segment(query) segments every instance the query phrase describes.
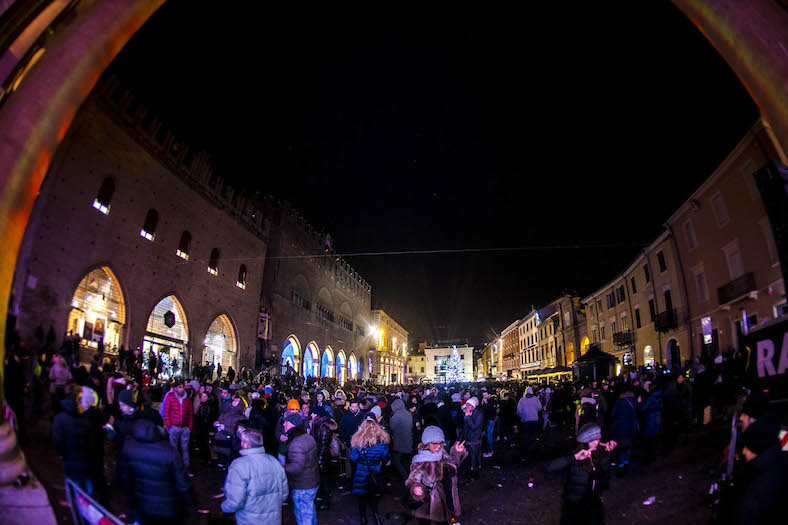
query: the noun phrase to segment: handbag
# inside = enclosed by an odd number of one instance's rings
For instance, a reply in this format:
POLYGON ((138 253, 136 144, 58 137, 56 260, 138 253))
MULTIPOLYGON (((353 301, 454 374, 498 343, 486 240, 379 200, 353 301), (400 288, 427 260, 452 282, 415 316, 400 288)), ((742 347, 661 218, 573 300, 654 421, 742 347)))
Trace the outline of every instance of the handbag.
POLYGON ((339 457, 341 452, 339 441, 336 435, 333 435, 331 440, 330 447, 330 453, 332 457, 339 457))

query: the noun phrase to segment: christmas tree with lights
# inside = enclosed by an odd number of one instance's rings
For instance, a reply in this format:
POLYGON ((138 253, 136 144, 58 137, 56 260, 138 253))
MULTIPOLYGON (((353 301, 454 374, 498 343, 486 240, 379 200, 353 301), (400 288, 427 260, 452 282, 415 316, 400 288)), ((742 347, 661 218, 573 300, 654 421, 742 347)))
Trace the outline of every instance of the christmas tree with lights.
POLYGON ((464 365, 457 350, 456 346, 453 346, 453 350, 448 363, 448 368, 446 377, 448 382, 453 382, 462 380, 464 373, 464 365))

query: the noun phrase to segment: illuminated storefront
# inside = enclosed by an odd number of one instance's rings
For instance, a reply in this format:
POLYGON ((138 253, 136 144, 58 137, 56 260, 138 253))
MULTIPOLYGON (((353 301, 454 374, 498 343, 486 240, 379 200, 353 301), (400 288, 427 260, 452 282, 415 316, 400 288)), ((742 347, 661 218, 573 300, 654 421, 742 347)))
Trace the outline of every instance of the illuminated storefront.
MULTIPOLYGON (((161 377, 167 378, 183 370, 184 362, 188 340, 188 326, 184 310, 176 297, 172 295, 161 300, 154 308, 148 319, 145 335, 143 339, 143 354, 145 358, 143 362, 143 368, 148 366, 151 353, 161 358, 162 364, 161 377)), ((157 375, 149 371, 152 377, 157 375)))
POLYGON ((118 348, 125 343, 126 327, 125 323, 126 309, 122 292, 115 276, 108 267, 101 267, 90 272, 81 280, 72 298, 68 320, 67 329, 71 334, 79 337, 83 346, 98 348, 99 343, 103 343, 105 350, 112 353, 116 353, 118 348))
POLYGON ((205 346, 204 353, 204 361, 212 363, 216 365, 220 364, 225 372, 231 366, 237 367, 237 341, 234 329, 230 320, 226 315, 221 315, 215 319, 209 328, 204 341, 205 346))

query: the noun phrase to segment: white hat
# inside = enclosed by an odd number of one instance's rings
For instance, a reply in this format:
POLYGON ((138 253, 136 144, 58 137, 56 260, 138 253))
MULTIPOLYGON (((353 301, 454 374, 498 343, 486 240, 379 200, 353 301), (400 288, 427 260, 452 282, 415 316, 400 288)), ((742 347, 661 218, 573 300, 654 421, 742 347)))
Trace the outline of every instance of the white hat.
POLYGON ((382 415, 382 411, 379 405, 375 405, 370 411, 370 413, 374 414, 379 417, 383 416, 382 415))
POLYGON ((250 398, 253 399, 258 399, 260 396, 259 392, 255 392, 257 391, 250 393, 250 398))
POLYGON ((471 405, 475 407, 474 408, 478 407, 479 402, 477 397, 471 397, 466 403, 471 405))

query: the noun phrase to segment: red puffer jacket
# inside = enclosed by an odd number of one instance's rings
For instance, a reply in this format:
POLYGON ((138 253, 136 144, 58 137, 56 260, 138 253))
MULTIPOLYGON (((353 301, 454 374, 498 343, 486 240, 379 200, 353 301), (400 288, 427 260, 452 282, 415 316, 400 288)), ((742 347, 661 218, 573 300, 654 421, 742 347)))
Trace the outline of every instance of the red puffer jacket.
POLYGON ((173 392, 166 398, 163 416, 166 428, 173 426, 188 427, 191 429, 193 426, 193 408, 192 399, 187 395, 181 400, 178 399, 177 395, 173 392))

